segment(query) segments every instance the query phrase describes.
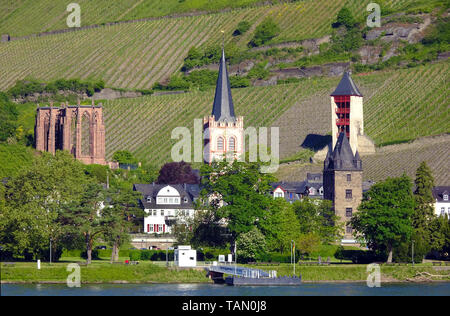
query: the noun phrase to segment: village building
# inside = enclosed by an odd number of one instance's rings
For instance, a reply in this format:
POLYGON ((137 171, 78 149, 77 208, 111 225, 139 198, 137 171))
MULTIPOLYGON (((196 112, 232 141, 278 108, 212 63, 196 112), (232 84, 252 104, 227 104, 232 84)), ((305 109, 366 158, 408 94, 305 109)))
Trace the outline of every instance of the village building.
POLYGON ((219 73, 216 85, 215 95, 212 112, 210 116, 205 116, 203 121, 204 125, 204 136, 205 140, 204 161, 210 164, 215 160, 222 160, 226 158, 231 160, 240 158, 244 153, 244 121, 242 116, 236 116, 233 103, 224 50, 222 50, 222 55, 220 63, 219 73))
POLYGON ((144 233, 161 235, 162 234, 169 234, 173 233, 174 224, 186 222, 194 217, 195 211, 194 202, 198 199, 200 192, 199 184, 178 184, 170 185, 153 183, 151 184, 134 184, 133 190, 141 193, 142 197, 139 202, 141 207, 146 214, 143 219, 144 233))
POLYGON ((446 215, 450 217, 450 186, 438 186, 433 188, 432 192, 433 194, 433 198, 435 199, 434 208, 434 212, 436 216, 444 216, 446 215))
POLYGON ((296 201, 301 200, 306 197, 323 199, 323 177, 321 173, 308 173, 306 181, 294 182, 279 182, 271 183, 272 189, 271 195, 275 198, 283 198, 287 201, 291 203, 296 201))

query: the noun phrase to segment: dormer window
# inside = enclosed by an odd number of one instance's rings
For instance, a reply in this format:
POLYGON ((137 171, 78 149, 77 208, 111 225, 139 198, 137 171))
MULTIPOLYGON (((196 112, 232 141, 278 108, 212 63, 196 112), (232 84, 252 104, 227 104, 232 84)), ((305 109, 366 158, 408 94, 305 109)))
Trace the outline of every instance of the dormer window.
POLYGON ((184 197, 184 203, 188 203, 188 198, 186 197, 184 197))
POLYGON ((147 196, 146 201, 148 202, 146 203, 151 203, 152 199, 151 196, 147 196))
POLYGON ((443 200, 446 201, 448 201, 449 197, 448 194, 444 194, 443 196, 443 200))

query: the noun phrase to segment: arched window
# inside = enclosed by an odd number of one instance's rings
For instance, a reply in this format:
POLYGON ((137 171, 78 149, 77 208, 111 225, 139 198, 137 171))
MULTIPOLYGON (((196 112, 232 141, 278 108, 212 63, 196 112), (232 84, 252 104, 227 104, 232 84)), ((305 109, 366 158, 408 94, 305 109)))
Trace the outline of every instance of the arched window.
POLYGON ((92 143, 91 134, 90 117, 87 111, 82 115, 81 128, 81 153, 83 156, 87 156, 92 155, 92 143))
POLYGON ((217 150, 219 151, 223 151, 224 149, 224 141, 223 137, 219 136, 217 140, 217 150))
POLYGON ((234 137, 230 137, 229 140, 229 151, 236 151, 235 139, 234 137))

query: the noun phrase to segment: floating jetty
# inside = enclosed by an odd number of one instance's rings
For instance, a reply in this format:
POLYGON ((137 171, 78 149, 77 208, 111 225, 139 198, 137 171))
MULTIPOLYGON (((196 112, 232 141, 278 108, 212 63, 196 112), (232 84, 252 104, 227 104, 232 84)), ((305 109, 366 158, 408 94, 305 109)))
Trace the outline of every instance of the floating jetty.
POLYGON ((241 286, 247 285, 248 286, 293 286, 301 284, 301 277, 294 276, 292 277, 289 276, 277 277, 276 271, 272 271, 268 272, 263 270, 243 267, 228 265, 213 265, 205 268, 207 272, 206 276, 212 279, 214 283, 241 286), (224 274, 228 275, 224 280, 224 274))

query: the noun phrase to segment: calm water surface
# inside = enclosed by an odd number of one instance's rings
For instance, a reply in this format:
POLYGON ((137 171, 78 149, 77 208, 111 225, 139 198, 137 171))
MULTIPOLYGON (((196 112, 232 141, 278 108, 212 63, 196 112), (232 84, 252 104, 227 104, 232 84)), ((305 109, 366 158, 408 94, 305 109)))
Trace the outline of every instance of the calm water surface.
POLYGON ((154 285, 144 284, 117 284, 83 285, 79 288, 70 288, 65 285, 45 284, 1 284, 1 296, 68 296, 72 295, 87 296, 317 296, 321 295, 332 296, 375 296, 379 295, 390 296, 400 295, 405 296, 450 296, 450 282, 445 283, 385 284, 378 288, 368 288, 365 283, 307 283, 293 287, 274 286, 266 287, 235 287, 223 285, 205 284, 158 284, 154 285))

